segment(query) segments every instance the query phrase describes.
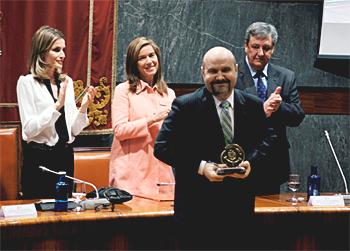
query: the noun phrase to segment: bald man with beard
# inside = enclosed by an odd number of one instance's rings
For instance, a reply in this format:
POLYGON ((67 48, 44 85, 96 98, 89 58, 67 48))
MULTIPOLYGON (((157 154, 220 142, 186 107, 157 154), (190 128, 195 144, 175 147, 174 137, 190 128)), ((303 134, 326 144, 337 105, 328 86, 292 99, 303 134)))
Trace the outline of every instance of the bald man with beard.
POLYGON ((273 133, 267 126, 263 102, 254 96, 235 89, 238 69, 235 58, 231 51, 223 47, 213 47, 205 53, 201 67, 202 78, 205 85, 192 93, 181 96, 175 99, 168 117, 165 120, 156 140, 154 154, 160 160, 172 166, 175 170, 176 179, 175 196, 175 221, 179 235, 180 248, 187 249, 240 249, 249 248, 250 238, 253 232, 252 224, 254 220, 254 195, 250 178, 256 165, 268 154, 275 138, 273 133), (239 165, 245 169, 245 174, 237 174, 217 175, 217 169, 226 166, 219 160, 224 147, 231 144, 238 144, 245 151, 245 160, 239 165), (222 109, 220 105, 222 101, 228 101, 230 106, 229 112, 231 116, 232 141, 227 144, 220 121, 222 109))

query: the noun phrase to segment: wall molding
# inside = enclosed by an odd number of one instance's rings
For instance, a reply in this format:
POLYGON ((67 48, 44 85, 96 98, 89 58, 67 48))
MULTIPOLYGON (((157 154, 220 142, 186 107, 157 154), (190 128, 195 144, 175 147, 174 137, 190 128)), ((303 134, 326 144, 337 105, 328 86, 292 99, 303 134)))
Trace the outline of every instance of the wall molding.
MULTIPOLYGON (((350 115, 350 88, 342 87, 315 87, 299 86, 298 90, 301 100, 303 109, 307 115, 350 115)), ((20 123, 17 103, 0 103, 0 124, 16 123, 20 123)), ((169 83, 169 87, 175 91, 177 97, 194 91, 203 86, 203 84, 193 83, 180 84, 178 83, 169 83)), ((112 133, 112 129, 108 129, 100 132, 101 133, 91 132, 87 133, 83 131, 83 134, 107 134, 112 133)))

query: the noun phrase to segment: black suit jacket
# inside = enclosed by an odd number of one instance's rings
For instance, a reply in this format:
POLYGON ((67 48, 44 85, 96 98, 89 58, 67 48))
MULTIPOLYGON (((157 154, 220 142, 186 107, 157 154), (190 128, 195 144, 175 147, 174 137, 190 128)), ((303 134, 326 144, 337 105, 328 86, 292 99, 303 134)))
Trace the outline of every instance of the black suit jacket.
MULTIPOLYGON (((254 195, 252 189, 251 179, 239 179, 225 178, 224 182, 211 182, 204 176, 198 175, 198 169, 202 160, 220 163, 220 155, 225 146, 224 137, 212 94, 204 86, 192 93, 178 97, 173 102, 171 111, 163 124, 156 140, 154 154, 160 160, 174 167, 176 180, 175 195, 175 216, 178 222, 200 227, 204 221, 207 226, 238 224, 242 219, 248 219, 254 213, 254 195)), ((246 160, 250 161, 253 173, 260 160, 269 155, 270 146, 275 138, 272 131, 267 129, 266 120, 261 101, 252 95, 247 94, 239 90, 234 90, 234 142, 240 145, 245 150, 246 160)))
MULTIPOLYGON (((301 123, 305 116, 297 90, 295 76, 294 72, 282 67, 269 63, 267 71, 267 97, 275 91, 276 87, 281 86, 282 90, 281 96, 282 98, 282 102, 279 110, 272 114, 271 118, 269 120, 269 124, 275 131, 278 137, 276 144, 274 144, 273 153, 263 161, 261 166, 257 167, 255 187, 258 194, 265 194, 270 192, 268 191, 279 189, 279 185, 287 181, 290 171, 289 150, 290 146, 286 134, 286 127, 296 127, 301 123)), ((256 88, 252 77, 246 62, 245 61, 239 65, 239 73, 236 88, 257 96, 256 88)))

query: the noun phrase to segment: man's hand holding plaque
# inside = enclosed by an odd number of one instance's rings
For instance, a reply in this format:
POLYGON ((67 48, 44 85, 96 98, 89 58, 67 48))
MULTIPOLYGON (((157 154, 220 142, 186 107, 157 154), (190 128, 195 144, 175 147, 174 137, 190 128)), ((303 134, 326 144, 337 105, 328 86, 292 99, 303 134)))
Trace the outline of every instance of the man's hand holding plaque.
POLYGON ((198 172, 200 175, 204 175, 209 181, 214 182, 222 182, 225 177, 230 177, 234 178, 243 179, 247 177, 250 173, 251 169, 250 163, 248 161, 244 161, 245 155, 244 151, 239 145, 235 144, 228 144, 222 152, 220 158, 221 156, 221 163, 216 163, 209 161, 207 161, 204 167, 199 169, 198 172))
POLYGON ((216 170, 217 175, 231 176, 235 178, 244 178, 248 176, 250 172, 251 169, 250 164, 248 161, 244 161, 245 155, 244 151, 239 145, 235 144, 228 144, 222 152, 221 155, 221 163, 216 170))

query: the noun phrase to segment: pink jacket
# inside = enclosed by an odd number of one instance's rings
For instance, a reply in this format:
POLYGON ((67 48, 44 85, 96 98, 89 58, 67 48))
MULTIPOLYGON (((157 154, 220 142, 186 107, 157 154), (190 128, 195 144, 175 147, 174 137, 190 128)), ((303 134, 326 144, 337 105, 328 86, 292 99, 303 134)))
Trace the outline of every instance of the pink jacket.
POLYGON ((112 124, 114 131, 114 136, 111 151, 111 155, 109 171, 109 181, 110 185, 127 191, 136 196, 144 197, 157 200, 174 200, 174 176, 171 167, 155 158, 153 154, 155 140, 162 124, 161 122, 155 123, 148 127, 146 117, 151 116, 155 112, 165 107, 170 107, 175 97, 174 91, 168 88, 168 95, 164 94, 160 95, 155 88, 150 87, 146 82, 141 81, 141 85, 134 94, 129 91, 129 83, 125 82, 120 84, 115 87, 114 96, 112 102, 112 124), (173 185, 158 185, 170 183, 173 185))

